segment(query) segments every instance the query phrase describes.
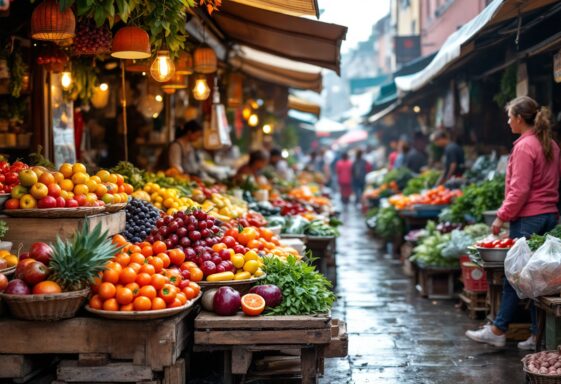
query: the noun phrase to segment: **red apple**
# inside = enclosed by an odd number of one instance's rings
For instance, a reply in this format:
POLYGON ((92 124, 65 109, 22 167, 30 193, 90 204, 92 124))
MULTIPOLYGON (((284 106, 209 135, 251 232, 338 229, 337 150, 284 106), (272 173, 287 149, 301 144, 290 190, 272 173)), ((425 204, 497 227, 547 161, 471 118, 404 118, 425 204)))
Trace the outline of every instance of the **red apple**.
POLYGON ((47 196, 43 198, 41 198, 38 202, 38 208, 44 209, 53 208, 57 207, 57 199, 51 196, 47 196))
POLYGON ((79 206, 85 206, 87 201, 85 195, 76 195, 75 198, 79 206))
POLYGON ((29 252, 31 257, 36 260, 48 265, 50 261, 53 251, 51 247, 47 244, 43 242, 36 242, 31 245, 29 252))
POLYGON ((62 208, 66 207, 66 200, 62 197, 60 196, 56 198, 56 203, 57 208, 62 208))
POLYGON ((48 195, 54 197, 54 198, 58 198, 61 194, 61 187, 57 184, 53 183, 47 185, 48 189, 48 195))
POLYGON ((23 260, 21 260, 19 261, 16 268, 15 274, 15 278, 17 279, 21 279, 23 276, 23 272, 26 266, 36 261, 35 259, 31 258, 27 258, 23 260))
POLYGON ((23 252, 21 253, 20 253, 19 257, 19 261, 20 261, 31 258, 31 257, 29 253, 30 252, 23 252))
POLYGON ((29 264, 24 268, 23 273, 23 279, 28 285, 32 286, 42 281, 46 280, 50 272, 48 268, 42 262, 38 261, 33 261, 35 262, 29 264))
POLYGON ((66 202, 66 207, 69 208, 75 208, 79 207, 79 204, 76 199, 72 198, 73 199, 68 199, 66 202))

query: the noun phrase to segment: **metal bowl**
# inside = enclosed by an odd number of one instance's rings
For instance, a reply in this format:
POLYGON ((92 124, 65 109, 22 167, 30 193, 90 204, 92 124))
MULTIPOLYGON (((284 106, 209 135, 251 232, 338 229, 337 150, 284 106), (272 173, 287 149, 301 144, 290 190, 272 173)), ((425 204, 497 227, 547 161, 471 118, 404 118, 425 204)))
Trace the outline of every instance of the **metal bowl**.
POLYGON ((0 193, 0 208, 3 207, 4 203, 11 197, 11 194, 7 193, 0 193))
POLYGON ((487 211, 483 212, 484 221, 486 225, 491 226, 496 217, 497 211, 495 210, 491 210, 493 211, 487 211))
POLYGON ((476 247, 481 257, 484 261, 491 262, 504 262, 507 254, 510 248, 488 248, 476 247))

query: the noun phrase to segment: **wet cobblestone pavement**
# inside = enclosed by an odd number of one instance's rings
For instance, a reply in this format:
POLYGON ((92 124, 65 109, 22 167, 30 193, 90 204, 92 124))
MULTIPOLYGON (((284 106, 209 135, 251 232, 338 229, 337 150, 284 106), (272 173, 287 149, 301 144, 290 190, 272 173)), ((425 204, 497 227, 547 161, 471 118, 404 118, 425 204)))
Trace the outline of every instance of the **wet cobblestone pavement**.
POLYGON ((341 218, 344 223, 338 243, 337 263, 338 269, 337 301, 332 316, 346 321, 349 335, 349 354, 347 358, 326 360, 325 374, 320 383, 410 383, 421 384, 467 383, 504 384, 525 383, 520 360, 526 353, 517 351, 516 342, 508 342, 506 347, 501 349, 475 343, 464 337, 465 330, 479 327, 482 321, 470 320, 464 311, 454 308, 458 301, 450 300, 435 301, 422 298, 415 290, 413 280, 403 275, 400 262, 374 247, 375 242, 368 234, 362 216, 353 207, 342 213, 341 218))

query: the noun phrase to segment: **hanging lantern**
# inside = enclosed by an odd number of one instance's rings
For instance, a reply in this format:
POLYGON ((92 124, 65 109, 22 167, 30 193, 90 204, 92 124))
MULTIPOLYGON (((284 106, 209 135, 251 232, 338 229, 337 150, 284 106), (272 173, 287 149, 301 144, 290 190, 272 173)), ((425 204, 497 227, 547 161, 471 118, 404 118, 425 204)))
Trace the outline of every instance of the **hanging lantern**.
POLYGON ((243 77, 241 74, 233 73, 229 77, 228 96, 228 107, 233 108, 237 108, 242 105, 243 97, 243 77))
POLYGON ((99 109, 106 107, 108 103, 109 97, 109 87, 107 83, 103 83, 96 87, 95 88, 92 97, 90 100, 93 107, 99 109))
POLYGON ((202 76, 200 76, 196 79, 195 84, 193 90, 193 95, 196 100, 201 101, 207 100, 210 94, 211 90, 207 83, 206 77, 202 76))
POLYGON ((176 68, 176 73, 182 75, 189 75, 193 73, 193 58, 191 54, 188 52, 184 51, 182 52, 181 52, 177 61, 176 68))
POLYGON ((167 82, 163 83, 161 87, 163 91, 167 93, 172 90, 174 92, 179 89, 186 89, 187 87, 187 82, 185 76, 181 75, 176 72, 172 79, 167 82))
POLYGON ((203 45, 194 51, 194 71, 198 73, 207 74, 213 73, 217 71, 217 58, 215 53, 213 49, 207 45, 203 45))
POLYGON ((70 8, 61 12, 60 4, 55 0, 45 0, 34 9, 31 18, 31 38, 38 40, 57 41, 71 38, 75 36, 75 31, 76 23, 74 14, 70 8))
POLYGON ((150 73, 153 79, 159 82, 166 82, 170 80, 174 76, 175 70, 175 66, 171 58, 168 50, 159 50, 155 58, 150 67, 150 73))
POLYGON ((151 56, 149 36, 148 36, 147 32, 140 28, 135 26, 126 26, 117 31, 112 42, 111 56, 120 59, 145 59, 151 56))

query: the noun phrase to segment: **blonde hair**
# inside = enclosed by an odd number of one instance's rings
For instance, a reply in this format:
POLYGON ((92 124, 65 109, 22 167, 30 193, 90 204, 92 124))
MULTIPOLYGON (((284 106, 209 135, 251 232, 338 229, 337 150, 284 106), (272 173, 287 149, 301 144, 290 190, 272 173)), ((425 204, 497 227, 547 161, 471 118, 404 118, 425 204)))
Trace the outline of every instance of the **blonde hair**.
POLYGON ((540 107, 538 103, 533 99, 527 96, 521 96, 510 101, 505 107, 506 111, 512 114, 512 115, 521 117, 527 125, 531 126, 534 133, 540 142, 541 144, 544 155, 547 161, 551 161, 553 158, 553 143, 551 121, 551 114, 548 108, 544 107, 540 107))

